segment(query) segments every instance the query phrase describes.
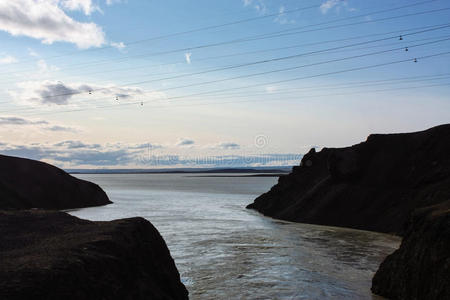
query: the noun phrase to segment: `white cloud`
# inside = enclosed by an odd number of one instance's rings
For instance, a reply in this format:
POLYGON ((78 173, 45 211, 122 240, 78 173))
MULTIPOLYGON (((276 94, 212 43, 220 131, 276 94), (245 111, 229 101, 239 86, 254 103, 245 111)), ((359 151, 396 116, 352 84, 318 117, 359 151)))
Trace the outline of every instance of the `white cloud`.
POLYGON ((192 53, 185 53, 185 59, 188 64, 191 64, 191 57, 192 53))
POLYGON ((17 59, 14 57, 10 55, 3 55, 5 56, 0 56, 0 64, 9 64, 17 62, 17 59))
POLYGON ((90 15, 92 12, 96 11, 100 11, 99 7, 93 4, 91 0, 61 0, 61 6, 66 9, 74 11, 79 10, 83 11, 86 15, 90 15))
POLYGON ((356 9, 352 8, 348 8, 348 3, 346 0, 326 0, 320 7, 320 9, 323 14, 325 14, 334 8, 339 12, 340 8, 343 7, 347 7, 347 8, 349 11, 353 11, 356 9))
POLYGON ((267 11, 266 5, 263 3, 265 2, 259 1, 259 3, 254 5, 254 8, 261 14, 265 14, 267 11))
MULTIPOLYGON (((75 44, 80 48, 98 47, 105 44, 105 35, 101 27, 94 23, 90 23, 78 22, 67 15, 59 5, 65 5, 56 0, 42 0, 38 1, 30 0, 15 0, 13 1, 0 1, 0 29, 9 33, 14 36, 25 36, 37 39, 47 44, 51 44, 55 42, 67 42, 75 44)), ((71 7, 77 7, 77 9, 82 9, 86 13, 86 5, 81 1, 62 1, 71 7)))
POLYGON ((118 42, 120 43, 115 42, 111 42, 110 45, 115 48, 119 50, 123 50, 126 46, 123 42, 118 42))
POLYGON ((267 12, 267 8, 263 0, 243 0, 243 3, 245 7, 252 5, 255 10, 261 14, 265 14, 267 12))
POLYGON ((59 70, 60 69, 55 66, 51 65, 48 65, 44 59, 39 59, 41 60, 38 60, 36 64, 37 64, 39 75, 41 75, 44 73, 54 72, 59 70))

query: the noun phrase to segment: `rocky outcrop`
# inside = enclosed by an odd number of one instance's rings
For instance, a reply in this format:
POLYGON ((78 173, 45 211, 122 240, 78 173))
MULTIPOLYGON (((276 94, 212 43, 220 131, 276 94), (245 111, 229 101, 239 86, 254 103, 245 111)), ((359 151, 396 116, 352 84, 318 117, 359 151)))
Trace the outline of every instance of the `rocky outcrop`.
POLYGON ((0 155, 0 209, 28 209, 32 208, 55 209, 65 209, 105 205, 111 203, 103 190, 96 184, 75 178, 62 170, 46 163, 27 159, 0 155))
POLYGON ((63 299, 67 300, 102 299, 112 300, 117 299, 188 299, 188 293, 181 281, 177 270, 164 241, 156 229, 147 221, 141 218, 135 218, 106 222, 93 222, 79 219, 64 213, 33 210, 31 211, 0 211, 0 299, 18 300, 23 299, 63 299))
POLYGON ((325 148, 318 152, 313 149, 303 157, 300 166, 296 166, 290 174, 279 178, 278 183, 268 192, 260 196, 249 207, 269 216, 290 221, 346 227, 390 233, 403 234, 405 224, 414 209, 437 204, 450 199, 450 124, 435 127, 421 132, 397 134, 371 134, 365 142, 346 148, 325 148))
POLYGON ((372 291, 390 299, 406 299, 410 300, 419 299, 435 300, 450 299, 450 200, 440 205, 417 210, 413 215, 409 224, 400 248, 386 258, 373 278, 372 291))

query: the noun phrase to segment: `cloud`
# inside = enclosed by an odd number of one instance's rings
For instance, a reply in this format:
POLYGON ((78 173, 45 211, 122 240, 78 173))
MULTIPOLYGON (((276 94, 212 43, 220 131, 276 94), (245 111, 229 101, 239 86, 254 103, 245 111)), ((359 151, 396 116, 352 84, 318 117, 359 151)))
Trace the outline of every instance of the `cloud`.
POLYGON ((3 55, 5 56, 0 56, 0 64, 9 64, 17 62, 18 60, 14 57, 10 55, 3 55))
POLYGON ((111 42, 110 45, 111 46, 119 50, 122 50, 127 47, 126 46, 123 42, 116 43, 118 42, 111 42))
POLYGON ((185 53, 185 59, 188 64, 191 64, 191 57, 192 53, 185 53))
POLYGON ((245 7, 252 5, 255 10, 261 14, 265 14, 267 12, 267 8, 263 0, 243 0, 243 3, 245 7))
POLYGON ((122 0, 106 0, 106 4, 109 6, 115 4, 121 3, 124 1, 122 0))
POLYGON ((52 126, 44 127, 45 130, 47 130, 55 132, 75 132, 73 133, 79 132, 79 130, 73 127, 58 125, 54 125, 52 126))
POLYGON ((68 104, 68 100, 70 99, 72 95, 79 92, 79 90, 71 88, 60 82, 55 83, 47 82, 41 89, 37 90, 38 97, 37 100, 43 103, 63 104, 68 104))
POLYGON ((150 152, 148 148, 160 148, 160 145, 151 143, 134 144, 118 143, 99 144, 95 143, 90 143, 77 140, 66 140, 56 143, 50 143, 16 144, 0 143, 0 150, 1 154, 16 156, 45 161, 63 167, 136 167, 140 168, 163 167, 236 167, 269 166, 287 166, 298 165, 302 156, 295 154, 252 154, 203 156, 199 157, 174 155, 154 152, 150 152))
POLYGON ((185 138, 181 138, 176 144, 176 146, 186 147, 187 146, 191 146, 195 144, 195 141, 191 139, 185 138))
POLYGON ((38 124, 39 125, 44 124, 48 124, 48 122, 47 121, 39 120, 32 120, 26 119, 19 117, 10 116, 8 117, 0 117, 0 125, 34 125, 38 124))
POLYGON ((28 119, 20 117, 14 116, 2 116, 0 119, 0 125, 5 126, 13 127, 22 126, 34 126, 38 129, 43 130, 54 131, 54 132, 58 131, 71 132, 79 132, 79 129, 75 127, 61 125, 59 124, 53 124, 49 122, 44 120, 32 119, 28 119))
POLYGON ((38 72, 39 72, 41 76, 44 73, 54 72, 59 70, 60 69, 55 66, 51 65, 48 65, 44 59, 41 59, 37 61, 38 72))
POLYGON ((33 48, 28 48, 28 54, 33 57, 39 57, 39 54, 32 49, 33 48))
MULTIPOLYGON (((65 166, 75 167, 84 166, 94 167, 103 166, 121 166, 136 165, 140 163, 142 154, 147 152, 140 148, 135 150, 136 143, 131 145, 119 143, 109 144, 103 145, 94 143, 90 143, 74 140, 68 140, 52 144, 44 143, 37 143, 25 145, 15 144, 0 143, 0 151, 2 154, 16 156, 45 161, 64 167, 65 166)), ((147 147, 154 144, 146 143, 147 147)))
POLYGON ((212 147, 213 149, 230 150, 235 150, 240 149, 240 145, 236 143, 230 142, 224 142, 217 144, 212 147))
POLYGON ((278 87, 276 86, 266 86, 265 89, 266 93, 274 93, 274 92, 278 91, 278 87))
POLYGON ((323 2, 320 7, 320 11, 324 14, 328 13, 330 10, 334 8, 339 12, 341 7, 346 7, 349 11, 353 11, 356 9, 352 8, 348 8, 348 2, 345 0, 328 0, 324 2, 323 2))
POLYGON ((288 19, 288 18, 285 13, 285 8, 284 6, 280 6, 279 10, 279 14, 277 16, 274 20, 274 22, 276 22, 282 25, 287 24, 294 24, 297 22, 294 20, 288 19))
POLYGON ((93 7, 90 1, 74 0, 61 1, 55 0, 42 0, 38 1, 30 0, 15 0, 13 1, 0 1, 0 29, 9 33, 14 36, 26 36, 40 40, 46 44, 51 44, 55 42, 67 42, 75 44, 79 48, 99 47, 105 43, 105 35, 101 27, 94 23, 79 22, 66 15, 62 8, 71 9, 80 9, 91 14, 93 7))
POLYGON ((97 11, 101 11, 99 7, 93 4, 91 0, 62 0, 61 2, 61 6, 66 9, 74 11, 79 10, 83 11, 86 15, 90 15, 92 12, 97 11))
POLYGON ((99 144, 90 144, 84 143, 80 141, 66 140, 68 141, 64 141, 54 144, 55 147, 65 147, 69 149, 78 149, 82 148, 93 149, 97 149, 101 148, 101 145, 99 144))
POLYGON ((153 143, 143 143, 139 144, 132 144, 128 145, 128 149, 137 149, 152 150, 165 148, 162 145, 153 143))
POLYGON ((90 97, 94 100, 99 97, 103 98, 108 96, 112 100, 117 99, 121 100, 130 99, 136 96, 143 96, 157 98, 164 96, 162 93, 144 92, 141 88, 135 87, 121 87, 113 85, 103 85, 103 86, 84 83, 66 83, 59 81, 54 81, 46 80, 44 81, 30 81, 22 82, 17 84, 19 91, 11 91, 8 93, 18 101, 27 103, 38 104, 63 105, 71 104, 72 98, 81 95, 90 97))

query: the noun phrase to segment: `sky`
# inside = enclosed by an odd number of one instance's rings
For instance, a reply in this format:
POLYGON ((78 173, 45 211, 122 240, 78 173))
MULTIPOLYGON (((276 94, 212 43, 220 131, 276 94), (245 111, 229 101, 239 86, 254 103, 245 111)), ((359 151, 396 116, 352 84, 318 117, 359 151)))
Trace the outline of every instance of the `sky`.
POLYGON ((131 168, 285 166, 298 164, 302 154, 313 148, 349 146, 364 141, 370 133, 411 132, 450 122, 450 2, 443 0, 416 1, 311 0, 159 0, 0 0, 0 153, 45 161, 63 168, 131 168))

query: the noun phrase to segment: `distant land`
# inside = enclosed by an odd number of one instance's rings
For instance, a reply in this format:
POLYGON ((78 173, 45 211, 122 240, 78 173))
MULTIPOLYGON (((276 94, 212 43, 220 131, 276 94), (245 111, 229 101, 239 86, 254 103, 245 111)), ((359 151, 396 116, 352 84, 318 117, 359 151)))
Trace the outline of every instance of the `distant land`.
POLYGON ((283 174, 291 172, 293 166, 275 166, 271 167, 263 167, 241 168, 175 168, 153 169, 66 169, 65 171, 71 174, 202 174, 207 173, 214 174, 218 173, 225 174, 235 173, 250 174, 258 173, 257 174, 265 173, 268 174, 283 174))

